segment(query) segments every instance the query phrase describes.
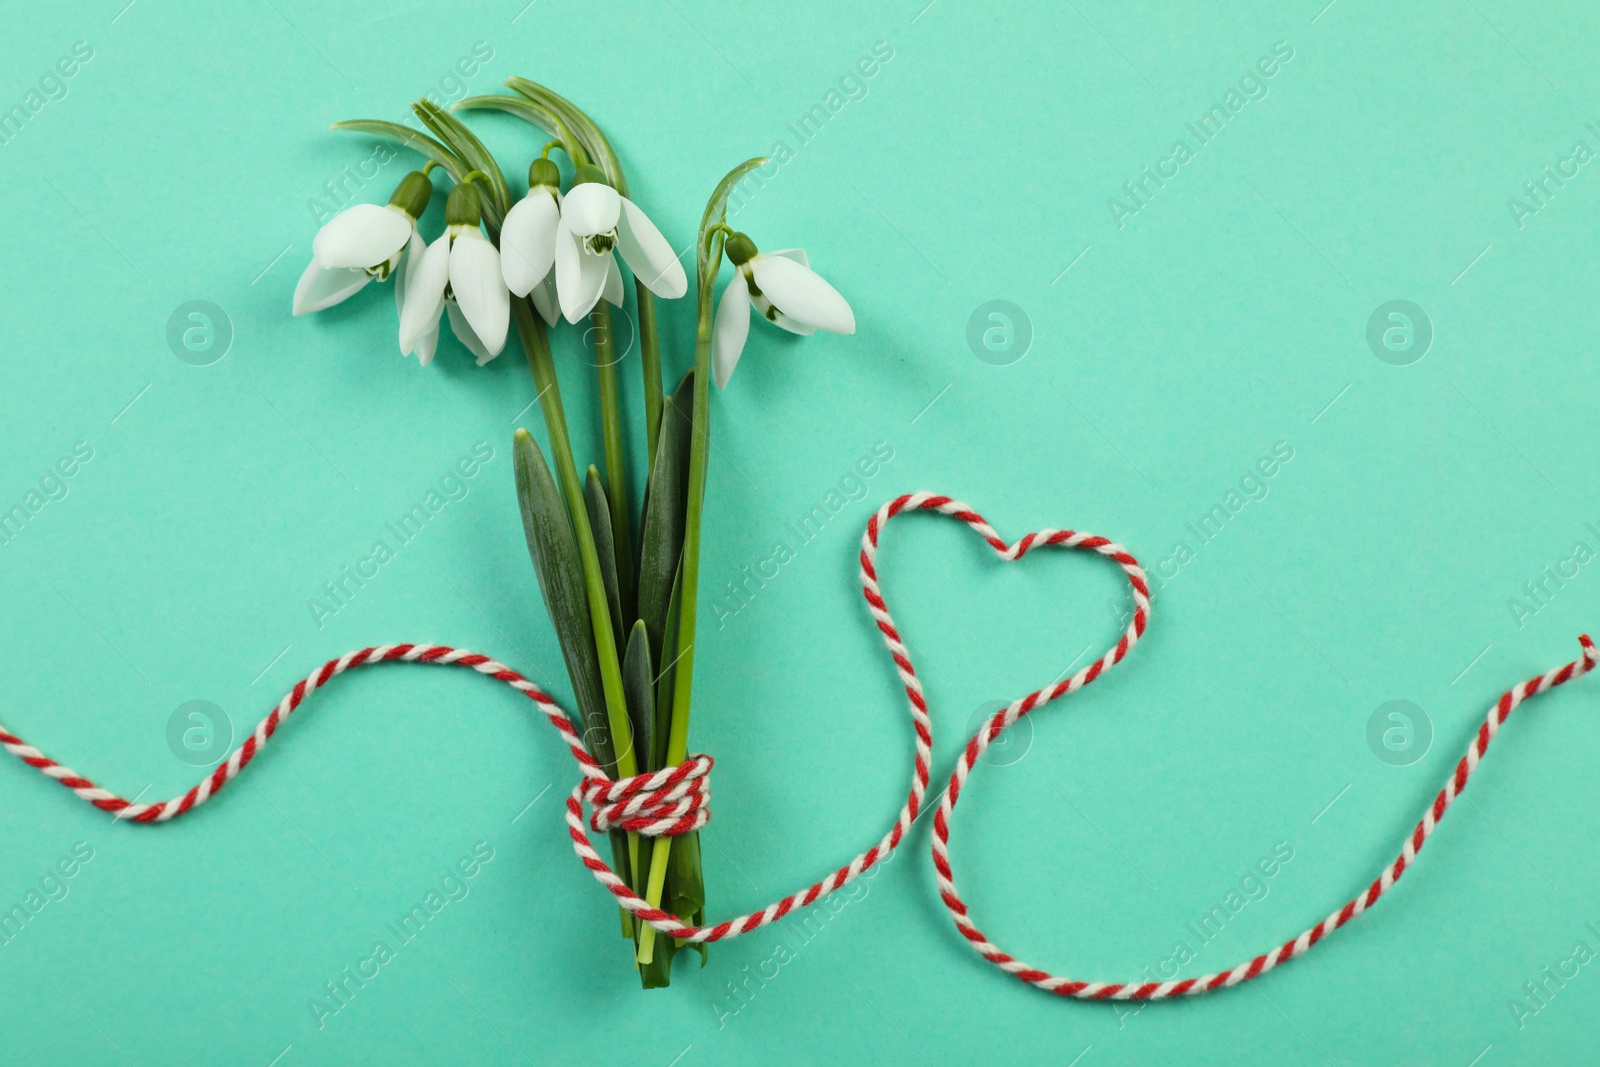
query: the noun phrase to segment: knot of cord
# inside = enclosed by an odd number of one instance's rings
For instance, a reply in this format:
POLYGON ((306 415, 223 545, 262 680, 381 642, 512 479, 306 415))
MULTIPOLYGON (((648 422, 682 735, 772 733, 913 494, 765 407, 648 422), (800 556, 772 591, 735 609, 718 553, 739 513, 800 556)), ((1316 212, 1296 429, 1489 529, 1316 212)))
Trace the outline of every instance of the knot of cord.
POLYGON ((583 797, 594 809, 590 819, 591 828, 602 833, 618 830, 652 837, 675 836, 699 830, 709 821, 710 773, 715 761, 707 755, 695 754, 677 766, 618 780, 595 778, 587 780, 583 787, 583 797))

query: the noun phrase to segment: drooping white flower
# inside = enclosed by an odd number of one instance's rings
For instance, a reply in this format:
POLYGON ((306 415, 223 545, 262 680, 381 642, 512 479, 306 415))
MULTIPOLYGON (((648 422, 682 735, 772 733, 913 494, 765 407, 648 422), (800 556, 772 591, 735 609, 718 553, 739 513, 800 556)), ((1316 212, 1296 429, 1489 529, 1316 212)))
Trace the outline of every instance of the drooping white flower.
POLYGON ((555 244, 556 287, 561 310, 569 322, 576 323, 603 298, 616 304, 622 301, 622 281, 613 250, 619 251, 637 279, 658 296, 670 299, 681 297, 687 290, 686 274, 671 246, 642 210, 607 184, 603 174, 593 166, 579 167, 572 189, 561 201, 555 244))
POLYGON ((539 158, 529 168, 529 193, 509 210, 502 225, 500 240, 502 274, 508 290, 517 297, 533 296, 535 305, 548 324, 554 325, 560 314, 555 293, 554 265, 560 212, 559 169, 547 158, 539 158))
MULTIPOLYGON (((394 279, 397 320, 403 323, 410 276, 425 256, 428 246, 418 233, 413 231, 408 247, 395 273, 394 279)), ((402 345, 402 356, 410 355, 414 350, 422 366, 428 366, 436 351, 439 332, 439 319, 435 314, 431 326, 416 338, 410 350, 402 345)))
POLYGON ((509 325, 509 294, 503 278, 500 254, 480 229, 481 214, 475 192, 470 183, 457 185, 451 192, 446 209, 446 231, 428 247, 406 273, 399 337, 402 354, 416 353, 424 365, 431 360, 436 344, 441 313, 447 309, 453 333, 474 355, 480 367, 496 357, 504 349, 509 325))
POLYGON ((296 316, 325 309, 349 298, 374 279, 384 281, 403 264, 406 253, 420 243, 415 223, 426 208, 432 193, 431 181, 420 171, 405 175, 386 206, 359 203, 338 213, 320 229, 313 241, 313 258, 297 283, 292 310, 296 316))
POLYGON ((530 296, 537 310, 548 325, 553 326, 561 319, 561 312, 557 290, 555 271, 550 271, 544 280, 531 291, 530 296))
POLYGON ((793 333, 806 336, 818 329, 839 334, 855 333, 854 313, 846 301, 831 285, 810 269, 805 252, 795 248, 760 254, 751 240, 742 233, 734 233, 726 241, 725 250, 736 271, 718 303, 712 339, 713 376, 719 388, 725 388, 742 354, 748 334, 751 308, 766 320, 793 333))

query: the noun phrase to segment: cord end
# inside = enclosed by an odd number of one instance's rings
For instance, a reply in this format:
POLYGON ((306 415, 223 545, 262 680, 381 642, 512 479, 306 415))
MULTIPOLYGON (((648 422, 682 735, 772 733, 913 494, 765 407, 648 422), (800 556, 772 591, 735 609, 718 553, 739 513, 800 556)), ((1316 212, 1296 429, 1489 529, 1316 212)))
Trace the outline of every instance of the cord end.
POLYGON ((1587 634, 1581 634, 1579 640, 1582 651, 1582 658, 1585 664, 1585 669, 1593 669, 1600 660, 1600 655, 1592 638, 1587 634))

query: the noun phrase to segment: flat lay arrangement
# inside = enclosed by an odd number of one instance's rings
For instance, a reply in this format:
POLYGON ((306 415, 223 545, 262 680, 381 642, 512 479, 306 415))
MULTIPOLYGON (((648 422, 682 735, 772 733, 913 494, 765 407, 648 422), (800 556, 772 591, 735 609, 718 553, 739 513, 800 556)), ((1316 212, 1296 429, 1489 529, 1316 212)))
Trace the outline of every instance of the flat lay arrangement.
POLYGON ((1399 879, 1462 789, 1502 723, 1523 700, 1590 671, 1597 661, 1595 645, 1584 635, 1580 658, 1506 692, 1397 857, 1364 892, 1297 937, 1228 971, 1164 982, 1086 982, 1060 977, 1017 960, 987 940, 956 890, 948 847, 950 819, 967 777, 992 743, 1022 716, 1093 681, 1129 654, 1149 623, 1150 587, 1137 559, 1114 541, 1070 530, 1039 530, 1009 544, 965 504, 930 492, 905 495, 885 504, 868 523, 860 554, 862 592, 908 696, 917 745, 910 794, 885 837, 813 885, 735 919, 707 924, 698 834, 710 818, 710 756, 688 752, 703 499, 711 451, 710 378, 725 389, 743 351, 753 314, 796 334, 856 331, 851 308, 796 249, 766 254, 725 222, 729 194, 742 176, 769 161, 756 158, 727 173, 709 199, 695 244, 698 314, 694 367, 670 396, 663 391, 652 300, 684 297, 688 281, 670 243, 631 200, 616 154, 593 120, 562 96, 527 79, 512 78, 513 95, 467 98, 457 107, 511 112, 553 137, 529 166, 527 191, 514 201, 495 158, 459 120, 425 99, 413 106, 428 134, 382 120, 345 121, 334 128, 384 136, 429 158, 426 168, 405 174, 385 207, 363 203, 343 210, 320 229, 293 298, 295 315, 333 307, 377 281, 394 281, 401 353, 427 365, 437 353, 442 314, 480 367, 502 354, 513 320, 539 393, 559 477, 526 429, 515 434, 516 484, 530 553, 578 702, 576 718, 514 669, 487 656, 446 646, 407 644, 368 647, 330 661, 299 684, 215 771, 187 794, 163 803, 135 804, 113 795, 0 729, 0 744, 119 819, 159 823, 192 810, 243 770, 308 693, 351 668, 392 661, 464 666, 511 685, 534 701, 568 745, 584 777, 567 802, 567 821, 578 858, 617 901, 645 988, 670 986, 672 956, 683 945, 699 950, 774 922, 852 882, 898 846, 925 804, 932 759, 932 726, 922 686, 878 584, 875 562, 883 525, 903 511, 931 510, 964 521, 1007 563, 1048 545, 1094 551, 1122 568, 1133 596, 1130 622, 1116 645, 1080 671, 997 710, 969 740, 937 804, 932 847, 941 898, 962 936, 990 963, 1043 990, 1080 999, 1147 1000, 1204 993, 1255 977, 1304 952, 1373 904, 1399 879), (624 301, 619 257, 634 274, 639 308, 649 464, 643 518, 636 521, 626 482, 610 310, 624 301), (580 485, 547 330, 591 316, 607 474, 592 464, 580 485), (439 166, 452 178, 444 233, 428 243, 417 227, 434 194, 429 173, 439 166), (724 253, 735 270, 712 314, 712 287, 724 253), (584 830, 589 828, 610 838, 612 865, 605 863, 584 830), (575 166, 566 189, 551 150, 560 149, 575 166))
POLYGON ((10 1057, 33 1064, 520 1064, 620 1058, 649 1067, 820 1063, 1283 1064, 1584 1062, 1600 993, 1594 765, 1598 511, 1583 476, 1600 381, 1585 371, 1600 122, 1587 103, 1600 18, 1466 8, 1020 6, 671 3, 243 6, 115 3, 24 12, 1 41, 0 156, 16 214, 0 471, 0 598, 10 609, 0 767, 0 990, 18 1017, 10 1057))

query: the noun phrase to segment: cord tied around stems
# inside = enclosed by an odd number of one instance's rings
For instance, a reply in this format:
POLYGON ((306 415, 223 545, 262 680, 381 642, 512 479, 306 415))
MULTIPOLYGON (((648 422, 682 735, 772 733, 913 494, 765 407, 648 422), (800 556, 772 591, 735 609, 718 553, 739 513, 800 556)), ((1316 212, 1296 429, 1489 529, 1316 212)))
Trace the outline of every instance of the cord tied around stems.
POLYGON ((601 833, 617 830, 653 837, 673 837, 701 829, 709 821, 710 773, 715 761, 708 755, 695 754, 677 766, 621 779, 586 778, 582 787, 583 798, 594 810, 589 821, 591 828, 601 833))

